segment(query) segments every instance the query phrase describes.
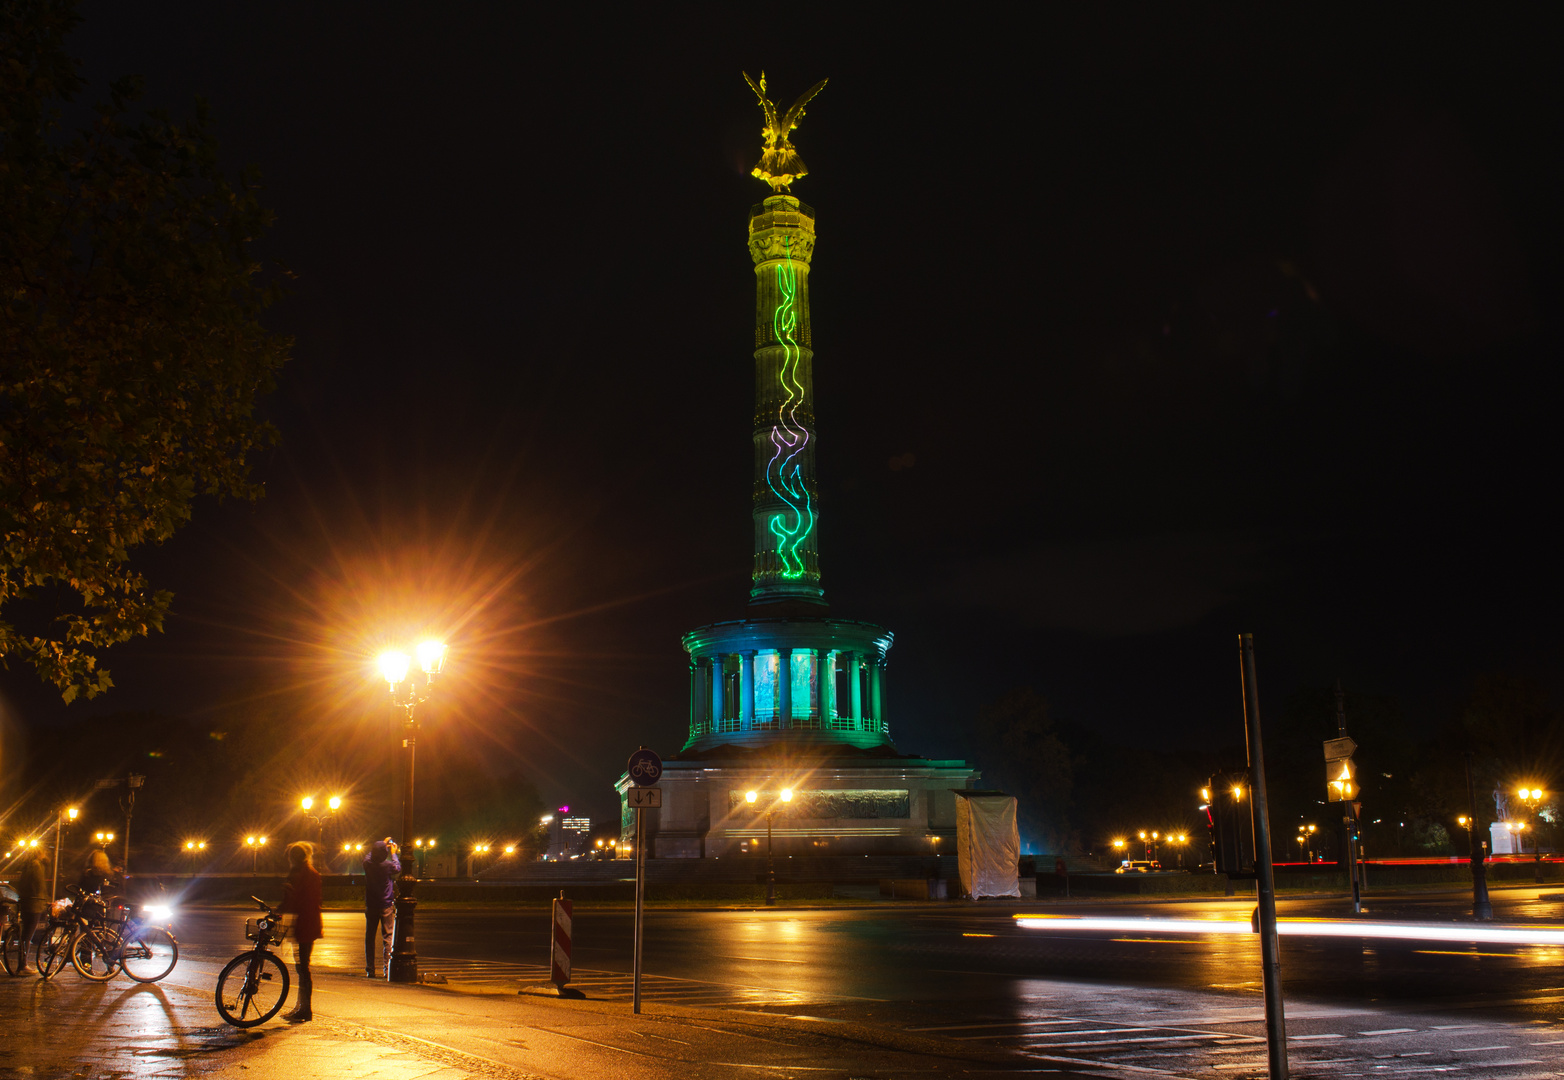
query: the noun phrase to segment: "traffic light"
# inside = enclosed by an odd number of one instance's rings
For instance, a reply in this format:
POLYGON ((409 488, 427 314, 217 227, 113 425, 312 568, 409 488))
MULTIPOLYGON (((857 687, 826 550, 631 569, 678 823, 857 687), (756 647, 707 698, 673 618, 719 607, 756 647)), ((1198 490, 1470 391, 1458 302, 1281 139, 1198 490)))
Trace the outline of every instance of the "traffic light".
POLYGON ((1359 787, 1357 783, 1357 771, 1352 756, 1358 746, 1349 736, 1324 741, 1324 753, 1326 768, 1327 800, 1333 802, 1353 802, 1359 798, 1359 787))
POLYGON ((1247 879, 1256 877, 1250 783, 1247 773, 1233 772, 1213 775, 1201 795, 1207 797, 1207 811, 1216 871, 1225 874, 1231 879, 1247 879))

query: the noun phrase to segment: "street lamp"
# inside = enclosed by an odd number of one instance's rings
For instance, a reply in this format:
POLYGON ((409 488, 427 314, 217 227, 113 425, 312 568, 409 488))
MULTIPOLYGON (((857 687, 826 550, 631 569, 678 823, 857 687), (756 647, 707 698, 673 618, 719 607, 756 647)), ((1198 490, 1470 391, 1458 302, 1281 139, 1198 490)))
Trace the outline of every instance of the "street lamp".
POLYGON ((1304 854, 1302 848, 1307 845, 1307 861, 1312 864, 1314 860, 1314 854, 1312 846, 1313 837, 1317 830, 1317 826, 1310 824, 1299 824, 1298 829, 1298 839, 1301 849, 1300 854, 1304 854))
MULTIPOLYGON (((74 823, 79 815, 79 809, 74 806, 67 806, 57 813, 55 847, 51 885, 51 898, 57 898, 58 871, 62 829, 67 822, 74 823)), ((36 840, 29 846, 38 846, 36 840)))
MULTIPOLYGON (((765 811, 767 826, 767 880, 766 905, 774 905, 776 896, 773 845, 773 816, 778 804, 774 801, 765 811)), ((782 803, 791 803, 793 791, 785 787, 780 793, 778 802, 782 803)), ((752 805, 758 802, 759 792, 751 790, 746 793, 746 802, 752 805)))
MULTIPOLYGON (((1534 817, 1540 818, 1540 811, 1545 792, 1539 788, 1523 785, 1518 791, 1518 796, 1521 802, 1534 817)), ((1536 882, 1541 883, 1543 878, 1540 849, 1540 836, 1534 828, 1533 835, 1534 859, 1534 870, 1536 882)))
POLYGON ((419 838, 414 840, 414 852, 417 863, 419 877, 424 877, 425 861, 427 854, 435 848, 437 841, 432 838, 427 840, 419 838))
POLYGON ((267 836, 256 836, 252 835, 245 838, 245 844, 252 852, 252 873, 258 872, 258 855, 260 850, 267 844, 268 840, 267 836))
POLYGON ((304 817, 313 822, 317 830, 317 846, 324 851, 324 826, 328 819, 333 821, 343 802, 340 796, 332 795, 327 801, 327 807, 319 814, 310 813, 316 804, 313 796, 305 796, 300 799, 300 806, 304 817))
MULTIPOLYGON (((402 709, 405 776, 401 835, 404 843, 413 835, 415 752, 419 727, 416 715, 417 706, 426 701, 438 674, 442 671, 447 648, 442 641, 427 639, 418 644, 414 650, 418 664, 425 677, 422 692, 408 677, 411 662, 406 654, 398 651, 388 651, 379 658, 380 673, 387 683, 393 710, 402 709)), ((398 882, 394 938, 389 981, 414 983, 419 982, 414 930, 417 872, 405 866, 398 882)))

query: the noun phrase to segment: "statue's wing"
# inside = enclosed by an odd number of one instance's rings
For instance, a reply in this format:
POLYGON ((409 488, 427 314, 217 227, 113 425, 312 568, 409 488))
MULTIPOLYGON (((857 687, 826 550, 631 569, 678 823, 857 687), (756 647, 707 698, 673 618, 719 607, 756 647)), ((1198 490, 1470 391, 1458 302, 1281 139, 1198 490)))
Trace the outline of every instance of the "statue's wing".
POLYGON ((774 129, 776 125, 776 117, 774 105, 766 96, 758 84, 746 72, 742 72, 747 83, 755 93, 762 106, 768 129, 774 129))
POLYGON ((829 79, 822 79, 802 95, 788 111, 782 121, 781 130, 785 133, 796 127, 798 122, 804 115, 804 106, 823 89, 829 79))

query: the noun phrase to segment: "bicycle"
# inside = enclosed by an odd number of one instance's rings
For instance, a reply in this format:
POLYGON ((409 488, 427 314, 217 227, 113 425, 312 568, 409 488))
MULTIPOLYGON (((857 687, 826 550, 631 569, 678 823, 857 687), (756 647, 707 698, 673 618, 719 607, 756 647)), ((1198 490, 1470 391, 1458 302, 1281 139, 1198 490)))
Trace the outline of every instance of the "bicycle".
POLYGON ((40 978, 50 979, 71 961, 74 941, 79 931, 109 921, 108 905, 98 893, 87 894, 76 885, 67 886, 68 896, 54 902, 50 910, 43 937, 38 941, 33 965, 40 978))
POLYGON ((235 957, 220 971, 215 990, 216 1009, 225 1021, 234 1027, 245 1028, 257 1026, 274 1017, 286 1001, 290 985, 290 977, 286 965, 268 946, 282 943, 284 936, 280 913, 253 895, 251 899, 265 912, 263 916, 246 920, 246 938, 255 943, 253 947, 235 957))
POLYGON ((164 905, 147 905, 144 917, 132 918, 123 906, 117 906, 110 918, 100 921, 90 921, 76 929, 69 944, 69 956, 72 965, 81 976, 93 981, 106 982, 119 970, 133 980, 144 983, 157 982, 170 973, 178 960, 178 943, 169 929, 152 921, 156 919, 167 921, 172 912, 164 905))

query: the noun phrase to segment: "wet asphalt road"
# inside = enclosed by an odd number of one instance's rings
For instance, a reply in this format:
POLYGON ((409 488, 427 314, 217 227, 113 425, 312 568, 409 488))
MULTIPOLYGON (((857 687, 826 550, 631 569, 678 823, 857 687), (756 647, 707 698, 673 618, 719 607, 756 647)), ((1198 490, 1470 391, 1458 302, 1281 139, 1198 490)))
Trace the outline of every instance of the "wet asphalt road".
MULTIPOLYGON (((1263 1074, 1264 1051, 1257 943, 1251 935, 1192 937, 1156 932, 1060 932, 1019 929, 1013 922, 1018 911, 1245 919, 1254 902, 1235 898, 1174 904, 1015 905, 926 904, 727 910, 652 909, 646 919, 648 993, 664 1001, 778 1011, 828 1021, 859 1021, 1011 1049, 1036 1063, 1129 1075, 1242 1076, 1263 1074)), ((1282 957, 1294 1075, 1549 1077, 1564 1074, 1564 953, 1559 947, 1378 940, 1283 938, 1282 957)), ((460 979, 538 981, 546 977, 549 924, 545 907, 517 910, 424 910, 417 925, 421 967, 460 979)), ((575 919, 576 978, 592 995, 616 1000, 628 995, 632 916, 626 908, 580 904, 575 919)), ((242 945, 242 912, 208 910, 183 912, 177 928, 188 957, 220 962, 242 945)), ((1546 887, 1495 892, 1497 920, 1564 926, 1564 890, 1546 887)), ((1464 921, 1463 896, 1370 898, 1364 920, 1464 921)), ((332 911, 316 964, 348 971, 362 969, 362 916, 332 911)), ((1283 901, 1283 917, 1338 917, 1346 908, 1340 900, 1283 901)))

